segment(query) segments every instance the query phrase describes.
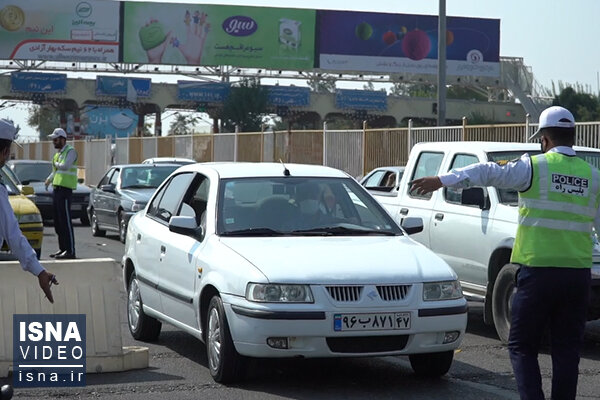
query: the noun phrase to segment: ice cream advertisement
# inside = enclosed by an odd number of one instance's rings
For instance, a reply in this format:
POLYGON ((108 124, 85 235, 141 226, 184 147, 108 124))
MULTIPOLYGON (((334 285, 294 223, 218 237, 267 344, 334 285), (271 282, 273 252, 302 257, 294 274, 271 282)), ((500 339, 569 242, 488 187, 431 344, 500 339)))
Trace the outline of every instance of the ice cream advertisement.
POLYGON ((263 67, 273 69, 310 69, 314 67, 315 17, 315 10, 193 4, 175 4, 135 2, 125 2, 124 6, 123 61, 127 63, 173 64, 180 65, 230 65, 242 67, 263 67))
MULTIPOLYGON (((437 74, 438 43, 438 16, 339 11, 318 11, 319 21, 319 68, 326 70, 358 72, 437 74)), ((498 77, 500 71, 499 58, 500 20, 475 18, 447 17, 446 44, 447 73, 451 75, 465 75, 498 77)))
POLYGON ((115 1, 87 0, 83 1, 61 0, 51 0, 52 11, 48 11, 48 0, 29 0, 25 1, 7 0, 0 0, 0 57, 4 59, 18 59, 93 62, 119 62, 119 13, 120 3, 115 1))

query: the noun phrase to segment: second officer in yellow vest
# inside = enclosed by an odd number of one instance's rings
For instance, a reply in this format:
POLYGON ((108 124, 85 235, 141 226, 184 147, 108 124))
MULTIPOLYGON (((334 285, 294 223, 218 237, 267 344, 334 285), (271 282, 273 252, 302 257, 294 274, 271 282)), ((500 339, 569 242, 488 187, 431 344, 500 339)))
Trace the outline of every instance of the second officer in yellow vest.
POLYGON ((46 180, 46 186, 53 185, 53 207, 54 213, 53 217, 55 230, 58 236, 59 248, 57 252, 50 254, 50 256, 59 259, 75 259, 75 247, 73 230, 71 216, 71 206, 72 192, 77 186, 77 168, 76 164, 78 156, 76 151, 71 145, 67 144, 67 136, 64 130, 60 128, 56 128, 51 135, 49 135, 57 152, 54 156, 52 162, 53 166, 53 170, 51 174, 46 180))
POLYGON ((593 245, 592 228, 600 232, 600 200, 599 173, 596 167, 577 157, 573 147, 575 140, 575 121, 573 115, 564 107, 552 106, 541 112, 538 131, 529 139, 540 138, 543 154, 532 156, 525 154, 519 159, 502 166, 495 163, 480 163, 457 169, 443 175, 418 179, 411 182, 413 189, 420 193, 427 193, 445 186, 459 187, 486 186, 516 189, 519 193, 519 216, 517 232, 510 261, 518 267, 516 282, 517 290, 513 297, 508 348, 521 399, 544 400, 538 354, 545 329, 549 328, 553 366, 551 399, 576 399, 578 367, 590 295, 591 273, 593 245))

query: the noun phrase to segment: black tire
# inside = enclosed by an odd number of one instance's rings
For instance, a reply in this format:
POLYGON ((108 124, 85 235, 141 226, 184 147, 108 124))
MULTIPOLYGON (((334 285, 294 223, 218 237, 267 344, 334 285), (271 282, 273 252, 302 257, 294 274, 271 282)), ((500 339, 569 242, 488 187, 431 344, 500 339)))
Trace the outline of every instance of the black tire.
POLYGON ((221 299, 219 296, 214 296, 210 301, 206 317, 206 345, 209 371, 215 381, 221 383, 232 383, 241 380, 244 366, 244 359, 235 349, 232 339, 221 299))
POLYGON ((105 236, 106 232, 105 230, 101 230, 98 225, 98 221, 97 216, 94 209, 91 209, 90 214, 91 214, 90 218, 90 222, 92 234, 92 236, 97 237, 101 237, 105 236))
POLYGON ((123 243, 125 243, 127 234, 127 224, 123 218, 123 215, 121 210, 118 215, 119 238, 119 240, 123 243))
POLYGON ((145 314, 143 310, 143 304, 139 289, 139 284, 135 272, 131 272, 130 278, 128 286, 127 307, 128 326, 131 334, 135 339, 143 341, 153 341, 157 339, 160 333, 162 325, 161 322, 145 314))
POLYGON ((35 249, 36 256, 38 260, 41 258, 41 248, 39 249, 35 249))
POLYGON ((449 370, 452 364, 454 351, 448 351, 444 352, 418 354, 409 355, 410 364, 415 374, 425 377, 439 377, 446 374, 449 370))
POLYGON ((496 278, 492 294, 492 312, 494 324, 498 335, 503 344, 507 344, 511 325, 511 318, 512 300, 516 288, 515 281, 515 277, 519 266, 512 264, 506 264, 501 270, 496 278))

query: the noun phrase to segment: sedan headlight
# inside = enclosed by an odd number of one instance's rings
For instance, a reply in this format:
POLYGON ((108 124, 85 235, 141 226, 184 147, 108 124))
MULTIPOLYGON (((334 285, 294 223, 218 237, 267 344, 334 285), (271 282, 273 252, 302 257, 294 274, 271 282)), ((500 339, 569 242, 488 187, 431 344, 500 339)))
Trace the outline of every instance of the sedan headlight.
POLYGON ((261 302, 276 302, 299 303, 312 303, 314 300, 309 286, 307 285, 270 284, 248 283, 246 291, 246 299, 250 301, 261 302))
POLYGON ((132 207, 132 211, 136 212, 144 209, 146 205, 146 203, 133 203, 132 207))
POLYGON ((447 300, 458 299, 463 297, 462 290, 459 282, 456 280, 454 281, 434 282, 430 282, 424 283, 423 294, 423 301, 430 301, 447 300))
POLYGON ((40 214, 39 213, 35 213, 33 214, 25 214, 19 215, 18 214, 17 219, 20 224, 29 223, 40 223, 42 222, 42 218, 40 214))

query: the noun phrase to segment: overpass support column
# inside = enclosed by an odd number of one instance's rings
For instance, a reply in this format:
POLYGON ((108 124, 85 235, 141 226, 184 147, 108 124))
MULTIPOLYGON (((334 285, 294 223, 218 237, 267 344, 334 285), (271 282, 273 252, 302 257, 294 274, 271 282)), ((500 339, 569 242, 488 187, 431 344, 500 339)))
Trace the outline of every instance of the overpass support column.
POLYGON ((73 111, 74 130, 73 135, 77 136, 82 134, 81 129, 80 115, 80 111, 78 107, 75 107, 73 111))
POLYGON ((154 134, 156 138, 162 136, 162 121, 161 110, 157 108, 155 115, 155 130, 154 134))
POLYGON ((138 113, 138 118, 136 130, 136 135, 137 137, 141 137, 143 136, 143 132, 145 120, 145 115, 146 115, 145 111, 141 111, 143 112, 138 113))

